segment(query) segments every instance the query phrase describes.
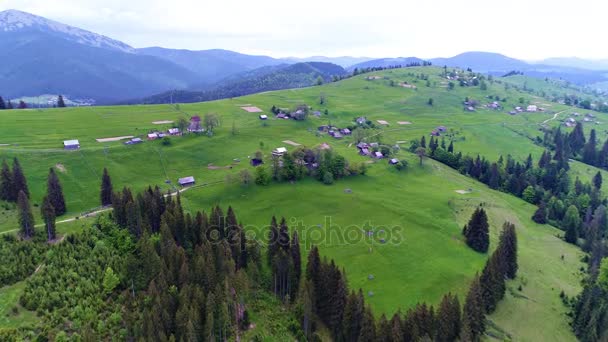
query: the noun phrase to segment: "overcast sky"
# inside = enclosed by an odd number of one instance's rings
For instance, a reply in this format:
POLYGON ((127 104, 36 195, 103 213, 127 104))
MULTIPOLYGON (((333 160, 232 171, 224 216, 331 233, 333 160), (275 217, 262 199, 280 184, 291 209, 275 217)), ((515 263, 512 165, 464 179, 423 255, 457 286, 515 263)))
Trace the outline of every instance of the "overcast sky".
POLYGON ((608 47, 605 36, 608 5, 600 0, 579 0, 575 1, 553 0, 417 0, 377 1, 309 0, 303 1, 275 0, 0 0, 0 10, 19 9, 121 40, 135 47, 160 46, 172 48, 202 49, 221 48, 247 53, 271 55, 275 57, 320 55, 331 56, 347 55, 377 57, 415 56, 424 58, 447 57, 466 51, 482 51, 499 52, 512 57, 530 60, 559 56, 575 56, 587 58, 608 58, 608 47))

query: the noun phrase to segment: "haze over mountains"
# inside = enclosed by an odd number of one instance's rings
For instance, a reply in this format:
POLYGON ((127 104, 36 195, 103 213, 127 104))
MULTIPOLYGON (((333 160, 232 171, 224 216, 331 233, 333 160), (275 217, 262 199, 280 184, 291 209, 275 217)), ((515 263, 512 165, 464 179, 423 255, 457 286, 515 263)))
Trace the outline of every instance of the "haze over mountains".
MULTIPOLYGON (((117 103, 175 90, 215 92, 225 93, 229 86, 250 89, 252 84, 260 85, 254 89, 271 90, 312 85, 317 77, 330 78, 328 71, 340 75, 355 68, 383 67, 423 61, 418 57, 399 58, 341 57, 278 58, 249 55, 231 51, 215 49, 198 51, 170 49, 159 47, 135 48, 117 40, 21 11, 7 10, 0 13, 0 95, 6 98, 14 98, 47 94, 63 94, 72 99, 92 99, 96 103, 117 103), (308 62, 332 63, 336 65, 312 64, 308 62)), ((521 71, 531 76, 563 78, 574 83, 586 85, 607 81, 608 60, 592 61, 573 58, 552 58, 536 63, 530 63, 495 53, 479 52, 468 52, 449 58, 437 58, 429 60, 435 65, 446 65, 452 67, 471 68, 476 71, 500 75, 513 70, 521 71)))

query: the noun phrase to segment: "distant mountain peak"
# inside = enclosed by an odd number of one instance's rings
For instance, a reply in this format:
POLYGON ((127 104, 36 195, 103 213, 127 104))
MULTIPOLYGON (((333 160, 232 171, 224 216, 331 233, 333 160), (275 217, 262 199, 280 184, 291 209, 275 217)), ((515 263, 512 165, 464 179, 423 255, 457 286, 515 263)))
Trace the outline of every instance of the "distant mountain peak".
POLYGON ((22 31, 39 31, 62 36, 63 38, 85 45, 101 48, 124 51, 122 52, 134 53, 135 49, 128 45, 119 41, 88 31, 57 22, 46 18, 22 11, 12 9, 0 12, 0 33, 14 33, 22 31))

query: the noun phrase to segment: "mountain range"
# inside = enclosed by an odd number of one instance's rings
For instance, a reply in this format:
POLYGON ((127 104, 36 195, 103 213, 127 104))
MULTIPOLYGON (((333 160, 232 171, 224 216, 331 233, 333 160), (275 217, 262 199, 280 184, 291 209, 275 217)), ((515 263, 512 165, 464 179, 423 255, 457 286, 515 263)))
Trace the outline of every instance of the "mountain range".
MULTIPOLYGON (((8 99, 45 94, 63 94, 72 99, 91 99, 97 104, 123 102, 135 99, 165 99, 167 93, 176 94, 175 90, 200 100, 220 96, 237 96, 252 91, 261 91, 313 85, 319 76, 325 80, 355 69, 422 63, 422 59, 415 57, 385 58, 355 57, 344 56, 340 57, 277 58, 244 54, 232 51, 216 49, 195 51, 156 47, 136 48, 114 39, 18 10, 0 11, 0 95, 8 99)), ((574 58, 553 58, 538 62, 527 62, 495 53, 481 52, 468 52, 453 57, 429 59, 434 65, 454 67, 471 68, 475 71, 499 75, 515 70, 536 77, 554 77, 585 85, 608 81, 608 60, 592 61, 574 58)))

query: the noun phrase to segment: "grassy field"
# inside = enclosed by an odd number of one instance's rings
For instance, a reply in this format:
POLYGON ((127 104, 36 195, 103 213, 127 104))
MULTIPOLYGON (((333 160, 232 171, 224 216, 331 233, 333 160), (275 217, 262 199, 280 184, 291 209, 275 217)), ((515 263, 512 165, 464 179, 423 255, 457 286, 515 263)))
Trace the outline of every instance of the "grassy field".
MULTIPOLYGON (((39 203, 45 191, 45 179, 50 167, 57 168, 66 195, 68 212, 63 219, 76 216, 99 205, 98 195, 102 168, 108 167, 115 187, 129 186, 139 190, 152 183, 170 191, 179 177, 194 176, 199 187, 183 192, 183 202, 189 210, 207 209, 215 204, 232 205, 252 236, 262 237, 272 215, 285 216, 292 227, 298 229, 304 245, 319 244, 323 255, 334 259, 345 268, 350 286, 363 288, 376 313, 392 314, 397 309, 407 309, 419 301, 437 303, 445 292, 455 292, 462 298, 475 272, 480 271, 487 256, 473 252, 462 242, 460 232, 474 208, 482 203, 487 207, 492 225, 492 247, 504 220, 516 223, 520 241, 520 276, 509 284, 509 294, 490 319, 502 330, 518 341, 537 341, 550 332, 550 340, 573 340, 558 293, 562 291, 573 296, 579 289, 580 252, 555 236, 561 232, 551 227, 536 225, 530 220, 534 207, 512 196, 494 191, 438 163, 426 159, 421 167, 415 156, 402 150, 396 157, 410 161, 410 169, 401 173, 383 161, 372 164, 367 175, 338 181, 330 187, 310 179, 292 184, 273 184, 267 187, 249 186, 226 182, 227 177, 245 169, 253 170, 247 159, 259 149, 268 157, 272 149, 281 146, 293 148, 282 141, 289 140, 311 147, 326 142, 352 162, 366 161, 365 157, 358 156, 350 138, 338 140, 317 133, 316 126, 329 123, 342 127, 351 124, 354 117, 365 116, 372 121, 385 120, 390 123, 375 130, 384 143, 408 148, 410 140, 419 138, 442 124, 455 136, 455 149, 466 154, 479 154, 493 159, 509 154, 521 160, 531 153, 537 158, 543 150, 530 140, 539 135, 540 124, 561 112, 565 114, 574 109, 509 89, 496 82, 485 91, 457 86, 449 92, 440 76, 441 69, 428 67, 391 70, 377 73, 383 78, 371 81, 365 79, 369 74, 319 87, 264 93, 235 99, 176 106, 169 105, 77 108, 1 112, 0 143, 0 158, 19 157, 29 180, 33 203, 39 203), (152 121, 173 120, 210 112, 217 113, 222 123, 213 137, 194 135, 172 138, 170 147, 153 140, 131 147, 117 142, 99 143, 94 139, 129 135, 144 136, 150 129, 170 127, 152 121), (303 103, 330 114, 300 122, 272 119, 262 123, 255 113, 248 113, 239 107, 251 104, 267 111, 273 105, 292 108, 303 103), (481 109, 472 113, 463 111, 461 103, 466 96, 486 104, 488 95, 506 98, 503 112, 481 109), (521 96, 531 103, 543 103, 548 110, 543 113, 524 113, 512 116, 505 113, 518 104, 521 96), (82 147, 79 151, 62 151, 62 140, 79 139, 82 147), (389 86, 390 80, 415 84, 416 89, 389 86), (412 75, 431 74, 429 87, 412 75), (378 235, 372 240, 364 238, 365 229, 374 229, 378 235), (318 105, 320 94, 326 98, 325 105, 318 105), (464 189, 473 189, 468 195, 455 192, 464 189), (399 125, 397 121, 410 121, 412 125, 399 125), (387 234, 385 243, 380 243, 381 234, 387 234), (429 97, 434 99, 434 106, 427 105, 429 97)), ((15 212, 0 210, 0 232, 16 229, 15 212)), ((587 181, 594 175, 594 168, 573 162, 573 171, 587 181)), ((88 221, 78 220, 58 226, 61 232, 75 231, 88 221)), ((549 125, 559 125, 559 117, 549 125)), ((607 138, 603 131, 598 138, 607 138)))

